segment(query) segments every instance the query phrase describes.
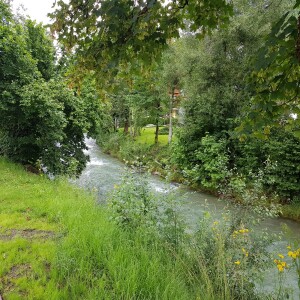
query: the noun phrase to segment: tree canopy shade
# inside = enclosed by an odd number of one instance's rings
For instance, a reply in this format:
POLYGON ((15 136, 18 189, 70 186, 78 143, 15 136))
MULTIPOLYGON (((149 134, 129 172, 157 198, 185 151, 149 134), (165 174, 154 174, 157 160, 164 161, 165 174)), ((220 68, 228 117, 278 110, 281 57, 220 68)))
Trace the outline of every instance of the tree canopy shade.
POLYGON ((56 10, 49 16, 55 21, 52 25, 52 31, 58 34, 59 41, 70 48, 75 48, 79 58, 78 63, 86 68, 105 72, 106 76, 121 63, 125 64, 138 59, 147 64, 166 46, 168 39, 179 37, 180 30, 188 30, 201 35, 219 26, 228 20, 232 12, 232 5, 227 0, 176 0, 172 1, 144 0, 72 0, 67 4, 60 0, 56 5, 56 10))

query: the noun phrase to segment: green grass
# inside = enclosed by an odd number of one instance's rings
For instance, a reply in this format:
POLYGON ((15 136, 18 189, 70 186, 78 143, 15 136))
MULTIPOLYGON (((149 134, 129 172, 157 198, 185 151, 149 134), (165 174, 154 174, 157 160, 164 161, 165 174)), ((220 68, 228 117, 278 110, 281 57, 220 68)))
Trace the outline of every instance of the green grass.
POLYGON ((282 216, 286 218, 287 218, 300 222, 300 203, 296 203, 294 204, 284 205, 282 208, 282 216))
MULTIPOLYGON (((136 142, 137 142, 142 144, 153 145, 155 141, 155 127, 151 127, 147 128, 142 128, 140 136, 136 137, 136 142)), ((158 141, 160 145, 167 145, 168 143, 168 135, 159 135, 158 137, 158 141)))
POLYGON ((183 269, 178 267, 178 263, 170 257, 170 253, 156 241, 145 237, 141 234, 128 234, 109 221, 105 208, 96 205, 93 197, 61 180, 51 181, 46 178, 24 172, 21 167, 14 165, 3 159, 0 159, 0 278, 0 294, 5 300, 10 299, 191 299, 193 294, 187 286, 183 269))
MULTIPOLYGON (((242 293, 247 292, 241 284, 247 273, 240 273, 240 266, 235 266, 236 255, 241 255, 240 244, 234 244, 230 251, 224 249, 229 245, 224 238, 229 234, 215 234, 214 228, 209 228, 212 220, 208 220, 208 227, 200 232, 199 237, 190 244, 182 244, 178 251, 168 245, 166 241, 142 228, 130 231, 122 229, 110 220, 109 212, 106 207, 96 204, 94 197, 62 180, 51 181, 42 176, 27 173, 20 167, 0 157, 0 294, 5 300, 14 299, 89 299, 93 300, 104 299, 160 299, 201 299, 205 300, 222 299, 233 299, 235 295, 241 295, 236 286, 243 288, 242 293)), ((250 261, 244 261, 244 272, 250 265, 250 261)), ((246 293, 241 299, 254 299, 246 293)), ((249 271, 248 277, 253 278, 253 272, 249 271)))

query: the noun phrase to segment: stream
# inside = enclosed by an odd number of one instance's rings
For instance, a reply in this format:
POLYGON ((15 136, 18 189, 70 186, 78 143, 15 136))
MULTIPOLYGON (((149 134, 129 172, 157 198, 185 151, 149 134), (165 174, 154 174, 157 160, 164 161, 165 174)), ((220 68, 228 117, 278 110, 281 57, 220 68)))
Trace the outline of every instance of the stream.
MULTIPOLYGON (((88 147, 87 153, 90 157, 90 161, 80 177, 75 182, 77 185, 86 189, 96 191, 99 203, 103 203, 112 190, 115 184, 119 184, 125 171, 125 167, 123 163, 116 159, 106 154, 104 154, 93 139, 87 139, 86 143, 88 147)), ((180 196, 181 210, 186 222, 190 228, 195 227, 199 219, 205 212, 209 211, 216 219, 221 216, 225 208, 228 209, 228 205, 223 201, 218 200, 215 196, 209 195, 199 192, 195 192, 185 186, 169 183, 154 175, 150 175, 147 179, 151 189, 158 193, 166 193, 174 189, 180 196)), ((296 222, 280 218, 267 218, 260 223, 259 228, 266 229, 271 233, 277 233, 281 232, 283 226, 288 226, 290 231, 291 239, 296 239, 300 240, 300 224, 296 222)), ((274 274, 278 273, 275 266, 265 274, 265 279, 262 286, 257 287, 263 291, 271 291, 276 283, 274 274)), ((286 280, 288 287, 294 290, 293 297, 289 299, 300 300, 300 292, 297 286, 297 279, 293 272, 287 272, 286 276, 286 280)), ((283 253, 287 252, 285 240, 275 243, 270 252, 278 251, 283 253)), ((236 209, 233 205, 230 209, 236 209)))

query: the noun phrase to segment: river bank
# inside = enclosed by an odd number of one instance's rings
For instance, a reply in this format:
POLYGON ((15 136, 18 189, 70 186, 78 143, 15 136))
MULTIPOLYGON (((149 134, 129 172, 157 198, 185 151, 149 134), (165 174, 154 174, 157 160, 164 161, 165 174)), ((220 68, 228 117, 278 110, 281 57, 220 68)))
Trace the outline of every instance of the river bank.
MULTIPOLYGON (((149 188, 159 198, 166 197, 170 191, 172 199, 177 199, 180 213, 183 217, 189 232, 194 232, 198 230, 199 222, 208 216, 213 220, 223 220, 224 215, 231 211, 241 220, 246 223, 249 221, 246 211, 241 206, 237 206, 221 200, 211 195, 201 193, 193 191, 182 185, 168 183, 157 176, 147 175, 144 173, 135 173, 135 182, 139 185, 142 177, 142 185, 147 189, 149 188)), ((125 204, 124 199, 128 199, 129 205, 124 208, 127 212, 132 200, 135 203, 140 203, 141 199, 129 200, 133 198, 128 196, 128 189, 135 191, 135 187, 127 183, 130 182, 131 172, 127 173, 124 163, 110 155, 104 154, 94 141, 90 139, 87 143, 89 149, 86 153, 90 155, 91 160, 87 167, 81 176, 75 183, 97 193, 99 201, 103 203, 103 198, 111 199, 117 190, 117 195, 123 195, 117 202, 124 203, 117 208, 120 212, 125 204), (123 185, 125 179, 127 190, 123 185)), ((280 218, 269 218, 263 217, 264 221, 260 220, 254 231, 262 233, 267 231, 267 236, 277 236, 276 242, 272 247, 267 249, 272 253, 285 253, 285 243, 278 235, 284 228, 288 228, 289 233, 287 237, 295 241, 299 240, 300 232, 300 226, 295 222, 280 218)), ((264 285, 259 288, 271 292, 277 289, 277 284, 274 275, 278 272, 272 267, 265 275, 264 285)), ((293 272, 288 272, 284 277, 291 286, 297 286, 297 281, 295 277, 291 276, 293 272)), ((256 217, 253 221, 257 222, 256 217)), ((299 299, 295 296, 294 299, 299 299)), ((137 210, 133 207, 135 212, 137 210)), ((261 242, 266 238, 264 237, 261 242)))
POLYGON ((214 299, 224 292, 229 294, 223 299, 229 299, 230 293, 225 284, 221 291, 208 290, 212 279, 201 280, 186 275, 190 272, 180 259, 175 258, 180 254, 172 255, 171 249, 160 242, 159 238, 145 233, 142 229, 135 232, 125 231, 109 220, 109 215, 105 208, 96 204, 94 197, 61 180, 50 181, 42 176, 27 173, 20 167, 0 158, 0 231, 0 295, 5 299, 125 299, 196 299, 197 295, 203 299, 214 299), (196 282, 201 285, 202 291, 197 288, 196 282))
MULTIPOLYGON (((254 236, 250 229, 237 224, 234 228, 238 235, 234 237, 231 227, 221 225, 222 219, 218 224, 210 217, 203 219, 201 235, 195 240, 188 236, 181 236, 175 248, 173 243, 156 234, 149 226, 140 226, 131 231, 111 220, 111 212, 104 206, 96 204, 94 194, 88 194, 63 180, 51 181, 45 177, 27 173, 20 167, 0 158, 0 247, 0 295, 5 299, 148 299, 235 299, 265 299, 267 294, 258 296, 251 283, 255 275, 259 276, 266 264, 259 260, 259 253, 264 253, 268 243, 263 245, 254 236), (241 243, 247 251, 243 254, 241 243), (222 238, 227 236, 226 241, 222 238)), ((274 265, 271 257, 268 264, 274 265)), ((168 233, 172 232, 172 227, 168 227, 168 233)), ((177 226, 175 232, 180 233, 177 226)))
MULTIPOLYGON (((98 143, 104 152, 118 159, 122 162, 128 165, 137 166, 145 170, 170 182, 183 184, 196 191, 201 192, 229 200, 235 203, 245 204, 240 194, 247 193, 250 189, 243 187, 244 191, 239 191, 237 193, 227 188, 222 191, 212 187, 206 188, 195 182, 191 182, 183 176, 183 172, 178 169, 170 160, 171 155, 170 151, 172 151, 163 138, 163 144, 155 145, 149 142, 149 137, 146 143, 141 144, 140 139, 136 140, 130 137, 125 138, 121 135, 115 135, 113 139, 104 142, 98 142, 98 143)), ((275 204, 278 208, 278 214, 283 218, 300 223, 300 203, 288 203, 280 201, 280 199, 267 199, 268 195, 266 194, 264 203, 257 201, 259 205, 263 205, 268 209, 275 204)), ((261 197, 261 191, 258 191, 256 195, 252 195, 253 198, 257 197, 261 197)), ((238 185, 237 189, 241 189, 238 185)), ((256 206, 255 202, 252 206, 256 206)))

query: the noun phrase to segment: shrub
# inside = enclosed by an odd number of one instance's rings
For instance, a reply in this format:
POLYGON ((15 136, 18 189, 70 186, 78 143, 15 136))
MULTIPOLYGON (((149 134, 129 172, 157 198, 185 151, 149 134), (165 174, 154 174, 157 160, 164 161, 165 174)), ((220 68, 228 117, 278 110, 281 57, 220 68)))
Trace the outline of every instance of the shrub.
POLYGON ((283 201, 288 202, 299 202, 300 184, 300 139, 296 137, 291 133, 284 131, 281 129, 277 129, 272 131, 268 139, 266 140, 250 139, 243 143, 239 144, 239 152, 236 158, 237 167, 243 174, 256 173, 258 169, 262 169, 263 165, 268 161, 271 168, 266 169, 264 174, 263 185, 267 193, 268 192, 276 192, 283 201))
POLYGON ((191 169, 185 168, 183 172, 185 177, 192 183, 198 184, 206 188, 217 189, 222 182, 226 180, 229 175, 228 169, 228 165, 229 157, 226 150, 226 141, 222 139, 218 140, 213 136, 207 135, 201 139, 201 147, 194 152, 194 159, 196 162, 191 169))
POLYGON ((6 139, 3 148, 7 156, 17 162, 34 165, 39 161, 41 165, 45 167, 49 173, 60 174, 79 175, 84 168, 88 158, 84 155, 83 151, 86 147, 84 141, 84 133, 87 125, 86 120, 83 114, 83 104, 79 98, 74 97, 72 92, 66 88, 63 84, 53 81, 47 82, 40 80, 24 86, 21 91, 19 101, 10 100, 2 105, 10 106, 10 111, 4 108, 0 110, 0 115, 2 131, 6 139), (11 114, 17 114, 18 118, 17 122, 8 122, 11 118, 11 114))
POLYGON ((179 214, 179 206, 172 194, 164 194, 160 196, 151 192, 144 177, 138 177, 133 174, 128 172, 124 177, 120 185, 116 186, 112 195, 108 201, 111 213, 111 218, 116 224, 120 225, 123 229, 134 230, 142 230, 154 235, 157 234, 166 242, 178 246, 183 237, 183 222, 179 214))
POLYGON ((174 263, 185 275, 185 280, 192 294, 202 299, 260 299, 256 287, 265 269, 273 264, 268 248, 274 237, 263 231, 255 231, 249 227, 253 222, 253 218, 248 218, 244 210, 236 208, 236 214, 223 213, 216 222, 209 213, 204 213, 195 231, 191 231, 182 221, 180 213, 180 208, 174 200, 176 196, 172 198, 166 196, 160 197, 150 192, 145 181, 137 179, 133 174, 128 174, 118 187, 117 185, 109 201, 111 220, 122 229, 130 234, 142 236, 149 241, 149 248, 155 241, 157 246, 167 250, 174 263))

